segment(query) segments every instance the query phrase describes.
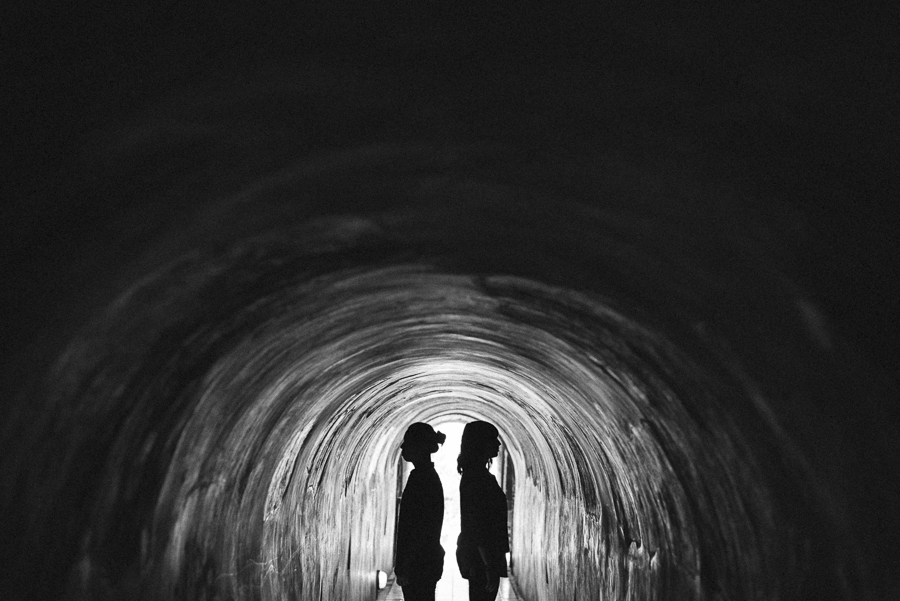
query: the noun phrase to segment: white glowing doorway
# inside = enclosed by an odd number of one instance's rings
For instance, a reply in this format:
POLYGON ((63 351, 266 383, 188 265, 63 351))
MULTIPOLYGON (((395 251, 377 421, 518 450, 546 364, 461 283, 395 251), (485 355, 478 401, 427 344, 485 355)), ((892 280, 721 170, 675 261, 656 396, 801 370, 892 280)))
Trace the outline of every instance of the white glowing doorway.
POLYGON ((441 540, 441 544, 445 551, 445 557, 443 577, 438 583, 436 591, 436 601, 452 601, 468 599, 467 582, 460 576, 455 556, 456 541, 460 531, 459 488, 460 477, 457 471, 456 459, 459 453, 461 437, 464 426, 463 422, 445 422, 435 424, 435 428, 447 434, 447 440, 439 452, 433 455, 436 471, 441 479, 444 490, 444 519, 441 540))

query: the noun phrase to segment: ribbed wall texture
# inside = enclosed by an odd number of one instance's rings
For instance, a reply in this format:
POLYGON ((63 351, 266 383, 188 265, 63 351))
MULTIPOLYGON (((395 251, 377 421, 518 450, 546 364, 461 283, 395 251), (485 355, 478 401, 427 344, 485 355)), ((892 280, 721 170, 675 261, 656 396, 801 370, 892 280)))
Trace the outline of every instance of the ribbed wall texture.
MULTIPOLYGON (((760 394, 755 379, 685 300, 692 293, 721 308, 712 291, 686 287, 698 280, 721 283, 715 262, 690 264, 713 272, 679 277, 647 248, 634 247, 641 269, 677 286, 661 285, 652 308, 667 314, 665 323, 646 317, 632 299, 608 298, 603 292, 625 289, 634 277, 613 227, 578 206, 555 209, 571 240, 597 235, 607 241, 588 248, 565 241, 543 220, 530 231, 532 253, 552 243, 556 256, 536 255, 554 277, 562 270, 622 274, 609 285, 579 292, 532 280, 531 260, 509 262, 514 275, 469 275, 451 251, 410 263, 404 237, 455 231, 456 224, 433 208, 362 218, 337 218, 260 234, 223 248, 195 253, 163 266, 131 287, 70 344, 47 381, 46 404, 26 435, 61 434, 37 444, 28 460, 44 477, 29 483, 30 541, 62 562, 76 549, 46 547, 60 518, 79 536, 72 576, 74 589, 142 590, 154 598, 303 599, 367 599, 374 594, 374 570, 391 570, 397 449, 405 424, 452 415, 479 417, 497 423, 509 445, 516 475, 512 562, 522 594, 527 599, 741 598, 796 598, 827 585, 834 599, 850 595, 836 573, 859 583, 860 567, 840 516, 828 514, 829 493, 815 484, 803 457, 772 412, 785 400, 760 394), (63 504, 71 494, 80 497, 89 511, 67 512, 63 504)), ((755 272, 746 281, 772 321, 753 324, 753 314, 720 320, 720 330, 740 332, 739 344, 770 338, 782 352, 803 352, 805 360, 774 375, 788 377, 835 356, 814 347, 792 297, 755 272)), ((495 202, 477 223, 488 230, 511 217, 495 202)), ((506 240, 483 242, 489 258, 502 253, 506 240)), ((668 236, 670 265, 686 262, 668 236)), ((751 290, 731 288, 733 298, 751 290)))
MULTIPOLYGON (((650 30, 576 18, 538 19, 522 37, 537 42, 527 59, 503 16, 418 14, 408 35, 387 26, 372 50, 367 26, 337 17, 305 37, 277 12, 177 7, 121 20, 113 13, 92 17, 113 39, 95 47, 74 33, 50 39, 41 77, 24 78, 17 117, 32 128, 13 208, 4 292, 12 308, 3 330, 0 598, 304 600, 367 601, 375 596, 375 571, 392 569, 399 441, 411 421, 486 419, 498 425, 514 469, 511 569, 526 601, 876 599, 896 593, 896 388, 885 372, 891 290, 877 254, 890 221, 860 198, 887 183, 867 162, 881 104, 835 94, 827 85, 850 60, 831 48, 800 71, 726 50, 774 48, 755 42, 752 19, 737 42, 711 17, 682 37, 667 18, 650 30), (189 36, 178 19, 205 24, 206 36, 189 36), (656 49, 644 59, 632 47, 645 43, 656 49), (850 104, 870 111, 846 116, 850 104)), ((796 31, 824 26, 806 18, 796 31)))

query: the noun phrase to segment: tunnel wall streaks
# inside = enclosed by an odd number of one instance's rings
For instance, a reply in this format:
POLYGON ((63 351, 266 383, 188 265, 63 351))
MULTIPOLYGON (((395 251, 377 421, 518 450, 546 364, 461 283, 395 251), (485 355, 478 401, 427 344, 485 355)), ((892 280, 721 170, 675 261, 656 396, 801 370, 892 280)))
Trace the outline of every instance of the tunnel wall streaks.
POLYGON ((786 453, 739 387, 705 372, 657 335, 604 304, 603 299, 517 279, 442 274, 427 265, 325 272, 314 263, 335 264, 328 255, 281 256, 250 247, 228 256, 230 270, 200 262, 160 272, 130 293, 104 318, 104 345, 119 339, 118 356, 70 353, 61 363, 61 402, 81 377, 93 383, 79 402, 93 409, 125 403, 119 437, 100 483, 99 502, 91 518, 92 540, 82 556, 106 568, 92 577, 120 591, 135 584, 100 554, 128 540, 109 530, 130 501, 145 517, 132 527, 153 530, 147 551, 137 560, 160 598, 370 598, 374 569, 390 569, 396 448, 405 423, 466 412, 495 422, 508 436, 517 477, 512 562, 524 597, 593 599, 702 598, 712 593, 742 598, 786 598, 799 575, 790 567, 804 560, 777 494, 796 499, 796 489, 778 490, 761 468, 769 457, 766 445, 749 446, 744 433, 767 439, 774 453, 786 453), (144 433, 148 398, 167 383, 171 421, 165 444, 144 433), (162 471, 158 492, 148 474, 138 486, 150 493, 145 500, 123 495, 121 485, 148 456, 130 449, 147 444, 162 471), (211 316, 201 299, 215 290, 216 299, 227 289, 228 304, 211 316), (163 363, 143 362, 138 373, 118 368, 148 356, 163 356, 163 363), (155 309, 147 321, 130 322, 144 304, 155 309), (182 369, 193 376, 154 382, 182 369), (277 508, 271 491, 282 490, 277 508))
MULTIPOLYGON (((517 475, 513 566, 526 598, 850 598, 867 595, 865 573, 847 523, 858 497, 842 445, 822 445, 822 432, 841 434, 840 417, 826 412, 851 401, 870 408, 867 372, 838 333, 809 328, 810 303, 785 272, 791 253, 727 220, 733 197, 709 198, 707 189, 675 190, 672 205, 603 186, 590 161, 576 199, 551 192, 563 177, 506 148, 382 143, 241 162, 242 136, 191 127, 191 110, 207 111, 208 90, 188 103, 183 96, 158 115, 166 135, 106 150, 140 171, 148 158, 170 166, 173 148, 187 180, 152 171, 136 183, 103 183, 112 160, 93 167, 102 194, 147 202, 175 215, 130 239, 127 210, 113 254, 135 247, 87 308, 93 320, 71 337, 30 404, 19 398, 19 413, 4 432, 3 471, 17 482, 3 496, 13 518, 18 567, 36 586, 99 598, 145 593, 150 598, 368 598, 375 568, 390 568, 397 440, 408 421, 460 414, 494 420, 508 438, 517 475), (208 154, 191 152, 198 139, 213 143, 208 154), (234 168, 223 178, 221 161, 234 168)), ((253 88, 216 118, 228 120, 243 102, 262 93, 253 88)))
MULTIPOLYGON (((283 567, 302 560, 299 496, 320 444, 338 454, 345 435, 325 427, 367 423, 365 414, 341 413, 375 400, 356 385, 405 400, 382 416, 392 424, 383 443, 362 444, 325 472, 318 491, 345 507, 381 509, 365 471, 388 476, 393 421, 439 413, 439 398, 468 415, 502 418, 490 408, 521 409, 507 424, 527 502, 516 508, 571 534, 553 545, 567 558, 560 573, 573 574, 573 561, 604 566, 597 576, 622 596, 658 576, 673 587, 692 581, 696 596, 736 597, 755 572, 778 575, 784 599, 900 598, 896 11, 864 3, 694 4, 673 12, 666 2, 524 10, 518 3, 481 2, 382 12, 385 3, 65 3, 38 0, 3 11, 11 36, 6 56, 0 325, 0 598, 59 598, 66 589, 91 599, 149 597, 163 574, 165 590, 255 596, 263 582, 321 589, 315 549, 305 554, 304 582, 264 562, 284 552, 283 567), (337 370, 380 365, 376 385, 363 376, 343 386, 311 354, 302 307, 331 284, 317 277, 382 269, 391 264, 468 278, 463 287, 501 301, 482 330, 381 356, 330 348, 348 357, 337 370), (513 330, 568 351, 538 361, 513 330), (568 291, 549 304, 533 286, 497 282, 502 274, 568 291), (756 554, 774 523, 783 546, 767 560, 756 554), (623 320, 596 316, 582 308, 612 306, 623 320), (585 556, 570 539, 599 537, 585 556), (752 550, 718 551, 736 536, 752 550), (668 532, 686 542, 676 554, 666 547, 668 532), (265 376, 232 372, 247 363, 265 376), (533 330, 500 327, 501 323, 532 324, 533 330)), ((350 548, 351 572, 387 549, 367 550, 367 526, 321 506, 340 538, 315 542, 337 555, 350 548)), ((533 590, 572 587, 537 555, 520 546, 518 560, 534 562, 533 590)), ((363 590, 345 568, 327 586, 363 590)), ((387 343, 390 336, 346 336, 333 330, 334 340, 387 343)), ((339 323, 364 321, 353 309, 340 314, 339 323)), ((456 326, 473 316, 461 308, 450 321, 456 326)), ((348 558, 321 557, 330 570, 348 558)))

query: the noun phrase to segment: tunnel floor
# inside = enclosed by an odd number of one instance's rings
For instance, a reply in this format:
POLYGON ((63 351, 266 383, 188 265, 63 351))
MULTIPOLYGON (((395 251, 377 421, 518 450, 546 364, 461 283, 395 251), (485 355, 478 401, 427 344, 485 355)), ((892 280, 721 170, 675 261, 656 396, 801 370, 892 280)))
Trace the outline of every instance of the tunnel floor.
MULTIPOLYGON (((438 583, 435 594, 435 601, 464 601, 468 599, 468 583, 457 573, 455 560, 448 554, 445 564, 445 575, 438 583)), ((501 578, 500 585, 496 601, 523 601, 521 597, 516 594, 515 587, 515 576, 511 573, 509 578, 501 578)), ((401 587, 395 583, 395 574, 391 574, 387 586, 379 592, 376 601, 400 601, 404 599, 401 587)))

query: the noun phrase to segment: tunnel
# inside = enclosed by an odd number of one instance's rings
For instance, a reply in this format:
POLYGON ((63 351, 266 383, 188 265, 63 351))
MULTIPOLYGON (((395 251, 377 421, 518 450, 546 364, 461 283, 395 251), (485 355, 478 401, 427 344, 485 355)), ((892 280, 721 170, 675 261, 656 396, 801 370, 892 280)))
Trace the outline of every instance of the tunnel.
POLYGON ((525 601, 883 599, 900 593, 896 553, 898 484, 896 331, 898 282, 891 172, 879 170, 892 131, 877 18, 866 15, 779 14, 780 33, 768 30, 774 16, 749 10, 723 18, 713 9, 689 16, 578 13, 528 16, 505 6, 383 15, 351 2, 352 15, 283 7, 72 8, 51 16, 38 3, 15 20, 27 38, 14 81, 17 154, 5 222, 2 418, 2 527, 0 597, 12 599, 375 600, 379 572, 392 573, 401 443, 408 424, 490 420, 502 434, 515 593, 525 601), (862 55, 872 57, 863 73, 852 70, 862 55))

